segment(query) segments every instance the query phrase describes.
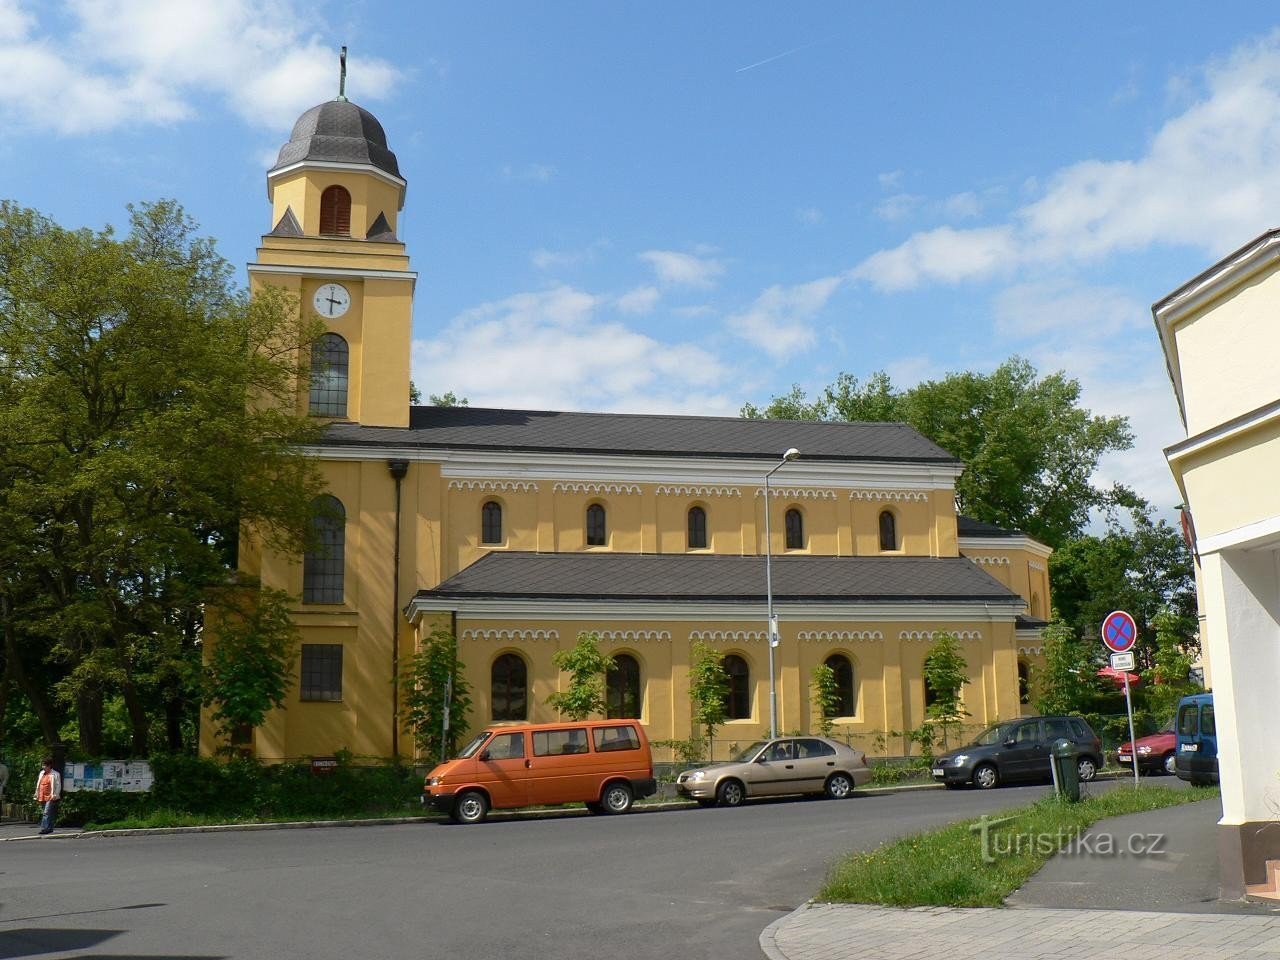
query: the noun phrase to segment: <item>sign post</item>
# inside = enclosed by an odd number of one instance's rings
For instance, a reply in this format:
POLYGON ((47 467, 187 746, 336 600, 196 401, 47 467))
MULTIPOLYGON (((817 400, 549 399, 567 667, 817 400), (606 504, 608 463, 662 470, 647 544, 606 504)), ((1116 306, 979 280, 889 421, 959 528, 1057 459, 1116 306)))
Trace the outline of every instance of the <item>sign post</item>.
POLYGON ((1130 687, 1128 670, 1134 666, 1133 648, 1136 643, 1137 635, 1136 623, 1130 614, 1120 609, 1107 615, 1102 624, 1102 639, 1104 644, 1113 654, 1111 660, 1113 669, 1121 669, 1124 680, 1124 688, 1131 747, 1133 751, 1133 770, 1135 786, 1139 785, 1139 766, 1137 758, 1130 687))

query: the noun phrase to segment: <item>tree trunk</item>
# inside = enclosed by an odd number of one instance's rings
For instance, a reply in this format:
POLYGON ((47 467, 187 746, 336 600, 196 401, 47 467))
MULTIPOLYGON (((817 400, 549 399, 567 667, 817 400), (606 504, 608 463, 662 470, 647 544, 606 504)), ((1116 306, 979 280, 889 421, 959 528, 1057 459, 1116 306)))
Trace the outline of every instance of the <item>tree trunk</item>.
POLYGON ((103 751, 102 731, 103 701, 101 689, 95 686, 82 688, 78 693, 76 699, 76 707, 79 726, 79 740, 82 751, 90 757, 101 758, 103 751))
POLYGON ((173 753, 185 752, 182 733, 183 702, 179 695, 175 694, 168 697, 165 704, 166 734, 168 750, 173 753))
POLYGON ((11 678, 26 698, 39 723, 45 744, 50 747, 59 740, 58 724, 42 689, 28 675, 21 657, 15 628, 9 616, 11 610, 8 597, 0 597, 0 611, 4 621, 5 669, 7 676, 11 678))
POLYGON ((130 720, 132 740, 131 750, 134 757, 148 757, 150 744, 150 720, 136 688, 132 682, 126 682, 122 689, 127 712, 130 720))

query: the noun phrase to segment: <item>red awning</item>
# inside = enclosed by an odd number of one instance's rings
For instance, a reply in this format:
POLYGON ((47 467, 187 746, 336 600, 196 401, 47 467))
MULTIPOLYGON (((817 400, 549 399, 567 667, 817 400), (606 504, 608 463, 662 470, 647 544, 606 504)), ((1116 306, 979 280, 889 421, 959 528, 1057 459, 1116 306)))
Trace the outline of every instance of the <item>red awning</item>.
POLYGON ((1097 671, 1098 677, 1110 680, 1116 684, 1117 688, 1123 689, 1126 675, 1128 676, 1130 686, 1137 685, 1141 679, 1139 675, 1135 673, 1117 670, 1108 666, 1097 671))

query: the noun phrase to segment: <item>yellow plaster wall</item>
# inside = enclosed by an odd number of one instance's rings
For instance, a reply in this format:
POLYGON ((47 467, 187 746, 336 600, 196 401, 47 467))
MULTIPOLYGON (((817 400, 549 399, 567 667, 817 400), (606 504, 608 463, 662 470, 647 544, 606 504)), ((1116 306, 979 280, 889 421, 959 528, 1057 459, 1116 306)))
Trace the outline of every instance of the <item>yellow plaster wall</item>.
POLYGON ((1280 484, 1273 482, 1280 469, 1280 423, 1273 422, 1179 460, 1174 467, 1180 472, 1193 513, 1197 537, 1201 539, 1234 530, 1280 514, 1280 484))
POLYGON ((272 205, 272 226, 276 224, 290 207, 306 236, 318 236, 320 223, 320 201, 323 190, 332 185, 344 187, 351 195, 351 237, 363 240, 380 212, 394 231, 397 225, 401 188, 369 173, 323 169, 304 166, 288 174, 271 178, 268 189, 272 205))

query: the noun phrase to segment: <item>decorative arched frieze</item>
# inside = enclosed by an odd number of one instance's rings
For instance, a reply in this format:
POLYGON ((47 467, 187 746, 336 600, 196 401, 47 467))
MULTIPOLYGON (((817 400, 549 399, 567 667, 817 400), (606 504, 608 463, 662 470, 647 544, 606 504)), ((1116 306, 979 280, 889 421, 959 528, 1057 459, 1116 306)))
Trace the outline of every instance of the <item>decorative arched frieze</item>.
POLYGON ((903 502, 917 501, 927 503, 929 499, 929 493, 925 491, 909 490, 896 490, 857 489, 850 491, 849 499, 855 501, 863 501, 882 502, 886 501, 903 502))
POLYGON ((593 631, 598 638, 603 641, 631 643, 632 642, 655 641, 659 642, 672 640, 670 632, 661 630, 625 630, 621 631, 605 630, 593 631))
POLYGON ((801 631, 796 635, 800 641, 812 641, 832 643, 858 641, 884 641, 884 634, 880 631, 831 631, 820 630, 816 631, 801 631))
POLYGON ((986 566, 1010 566, 1010 560, 1008 557, 996 556, 965 556, 975 564, 986 566))
POLYGON ((1045 572, 1046 568, 1043 564, 1036 561, 1028 561, 1028 566, 1031 570, 1035 570, 1041 572, 1045 572))
POLYGON ((528 481, 474 480, 453 479, 449 482, 448 489, 455 489, 475 491, 514 492, 538 492, 538 487, 536 483, 528 481))
POLYGON ((463 629, 461 637, 462 641, 495 641, 509 643, 540 641, 559 641, 559 634, 557 630, 487 629, 463 629))
POLYGON ((958 640, 964 641, 969 640, 975 640, 979 641, 983 639, 981 631, 972 630, 950 631, 943 631, 933 630, 931 631, 902 631, 899 635, 899 640, 935 640, 941 633, 949 632, 958 640))
POLYGON ((1043 646, 1028 646, 1024 647, 1018 647, 1017 650, 1018 654, 1023 655, 1043 655, 1044 651, 1043 646))
POLYGON ((698 640, 710 642, 759 642, 765 639, 765 631, 722 631, 714 630, 708 631, 696 630, 690 632, 689 637, 691 641, 698 640))
MULTIPOLYGON (((836 500, 837 496, 833 490, 812 488, 785 488, 771 487, 770 491, 773 499, 806 500, 836 500)), ((763 489, 758 489, 755 494, 756 497, 763 497, 763 489)))
POLYGON ((657 495, 667 495, 685 498, 742 497, 741 488, 724 486, 659 485, 656 489, 657 495))
POLYGON ((607 494, 641 494, 641 488, 636 484, 614 483, 584 482, 556 481, 553 486, 553 492, 585 493, 598 495, 607 494))

